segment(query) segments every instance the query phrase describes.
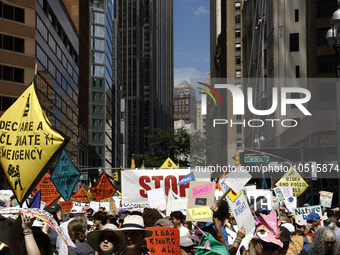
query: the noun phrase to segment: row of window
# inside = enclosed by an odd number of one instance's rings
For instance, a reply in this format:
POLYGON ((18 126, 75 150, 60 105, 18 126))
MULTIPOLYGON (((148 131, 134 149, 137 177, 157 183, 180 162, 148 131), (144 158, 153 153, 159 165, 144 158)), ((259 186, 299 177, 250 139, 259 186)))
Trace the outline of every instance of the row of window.
POLYGON ((0 111, 5 111, 15 102, 17 98, 8 97, 4 96, 0 96, 0 111))
POLYGON ((24 39, 11 36, 3 34, 0 34, 0 49, 3 49, 13 51, 20 52, 24 53, 24 49, 25 41, 24 39))
POLYGON ((16 7, 6 4, 1 1, 0 2, 0 18, 3 18, 19 22, 24 23, 25 21, 25 12, 23 8, 16 7))
POLYGON ((10 66, 0 65, 0 80, 3 80, 15 82, 24 83, 24 69, 20 68, 12 67, 10 66))

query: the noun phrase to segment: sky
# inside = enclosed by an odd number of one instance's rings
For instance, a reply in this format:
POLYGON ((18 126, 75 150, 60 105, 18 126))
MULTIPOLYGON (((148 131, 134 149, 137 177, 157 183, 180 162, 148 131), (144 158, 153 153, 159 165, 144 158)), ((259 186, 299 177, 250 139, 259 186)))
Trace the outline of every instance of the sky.
POLYGON ((184 80, 188 81, 190 84, 190 78, 205 78, 210 69, 210 41, 209 0, 174 0, 174 87, 184 80))

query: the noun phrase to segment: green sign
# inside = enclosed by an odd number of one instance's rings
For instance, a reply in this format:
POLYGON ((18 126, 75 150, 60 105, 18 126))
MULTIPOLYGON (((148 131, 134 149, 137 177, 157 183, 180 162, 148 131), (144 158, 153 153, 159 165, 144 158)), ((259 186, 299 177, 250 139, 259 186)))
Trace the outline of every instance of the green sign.
POLYGON ((244 157, 244 161, 245 163, 258 162, 269 162, 269 156, 246 156, 244 157))
POLYGON ((79 180, 87 180, 88 177, 87 174, 81 174, 79 178, 79 180))

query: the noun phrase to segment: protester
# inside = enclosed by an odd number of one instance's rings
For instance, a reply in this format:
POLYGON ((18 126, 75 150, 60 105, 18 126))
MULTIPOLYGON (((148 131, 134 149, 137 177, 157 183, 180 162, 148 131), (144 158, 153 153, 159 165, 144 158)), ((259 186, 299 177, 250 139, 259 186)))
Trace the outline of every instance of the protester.
POLYGON ((189 236, 190 234, 189 229, 183 226, 184 216, 182 212, 180 211, 173 211, 170 215, 171 222, 174 224, 174 228, 180 229, 179 230, 180 232, 180 236, 189 236))
POLYGON ((160 219, 164 218, 162 216, 157 209, 149 208, 145 208, 142 215, 144 222, 146 227, 150 227, 155 226, 155 222, 159 219, 160 219))
POLYGON ((305 248, 305 250, 309 250, 308 249, 307 247, 311 247, 312 245, 312 237, 310 236, 305 236, 305 225, 303 225, 295 224, 295 235, 291 236, 291 241, 289 244, 289 246, 286 254, 289 255, 301 254, 300 253, 303 248, 305 248))
POLYGON ((310 213, 305 219, 307 221, 306 232, 307 233, 315 233, 316 231, 320 226, 320 215, 314 212, 310 213))
POLYGON ((174 226, 172 222, 171 222, 169 218, 161 218, 163 219, 159 219, 155 222, 155 226, 168 227, 174 228, 174 226))
POLYGON ((337 240, 340 240, 340 229, 337 225, 337 220, 333 217, 328 218, 325 222, 325 226, 327 226, 332 230, 333 230, 337 238, 337 240))
POLYGON ((277 255, 284 255, 286 254, 289 247, 289 245, 291 241, 291 233, 289 229, 290 229, 290 225, 291 225, 293 225, 289 223, 284 223, 285 226, 281 225, 280 228, 279 227, 281 233, 280 234, 279 239, 283 244, 283 245, 282 249, 278 249, 278 251, 274 254, 277 255), (288 225, 286 224, 290 224, 288 225))
POLYGON ((335 244, 337 239, 335 233, 327 227, 319 227, 317 231, 314 233, 313 238, 313 248, 309 249, 307 254, 310 255, 335 255, 335 244))
POLYGON ((122 228, 114 231, 115 233, 123 238, 126 247, 125 251, 115 253, 115 255, 141 255, 150 254, 145 246, 143 248, 143 242, 146 237, 152 236, 153 231, 151 230, 145 229, 144 224, 143 217, 138 215, 129 215, 125 217, 122 228))
POLYGON ((115 225, 109 223, 109 224, 104 225, 101 230, 97 230, 90 232, 87 236, 89 245, 100 255, 112 255, 119 249, 120 245, 120 240, 118 236, 114 231, 118 229, 115 225))
POLYGON ((100 211, 96 212, 93 216, 93 223, 94 221, 93 229, 96 230, 100 230, 102 229, 104 225, 108 223, 107 213, 102 211, 100 211))
POLYGON ((180 255, 194 255, 196 251, 196 249, 194 248, 196 245, 194 241, 189 237, 185 236, 181 237, 180 238, 180 255))
MULTIPOLYGON (((83 210, 82 207, 78 206, 74 206, 70 211, 70 216, 69 214, 70 219, 68 221, 64 222, 60 225, 60 227, 66 236, 69 237, 68 230, 68 224, 74 219, 82 221, 85 227, 86 226, 87 220, 87 219, 83 210)), ((56 247, 59 255, 64 255, 68 254, 68 247, 59 235, 58 234, 57 240, 56 247)))
POLYGON ((87 244, 86 237, 86 232, 85 234, 86 229, 83 223, 79 220, 72 220, 68 225, 68 232, 70 237, 74 243, 76 247, 70 247, 69 250, 69 255, 94 255, 94 251, 88 243, 87 244))
MULTIPOLYGON (((56 203, 55 203, 48 207, 45 207, 45 210, 51 214, 58 224, 59 225, 63 222, 60 204, 56 203)), ((49 230, 49 234, 51 241, 52 247, 54 252, 56 252, 56 245, 58 234, 56 234, 58 233, 51 228, 49 230)))
POLYGON ((238 227, 235 219, 233 215, 234 214, 230 214, 228 219, 225 222, 224 227, 228 235, 228 241, 229 245, 233 245, 234 242, 237 236, 238 227))

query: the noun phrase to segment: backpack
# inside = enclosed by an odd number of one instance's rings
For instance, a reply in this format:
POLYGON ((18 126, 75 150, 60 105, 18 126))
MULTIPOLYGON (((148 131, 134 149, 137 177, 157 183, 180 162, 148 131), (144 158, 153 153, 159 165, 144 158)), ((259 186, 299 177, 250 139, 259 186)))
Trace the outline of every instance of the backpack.
POLYGON ((308 238, 305 236, 303 236, 303 247, 299 254, 300 255, 307 255, 307 251, 314 246, 313 245, 312 243, 309 243, 308 238))

